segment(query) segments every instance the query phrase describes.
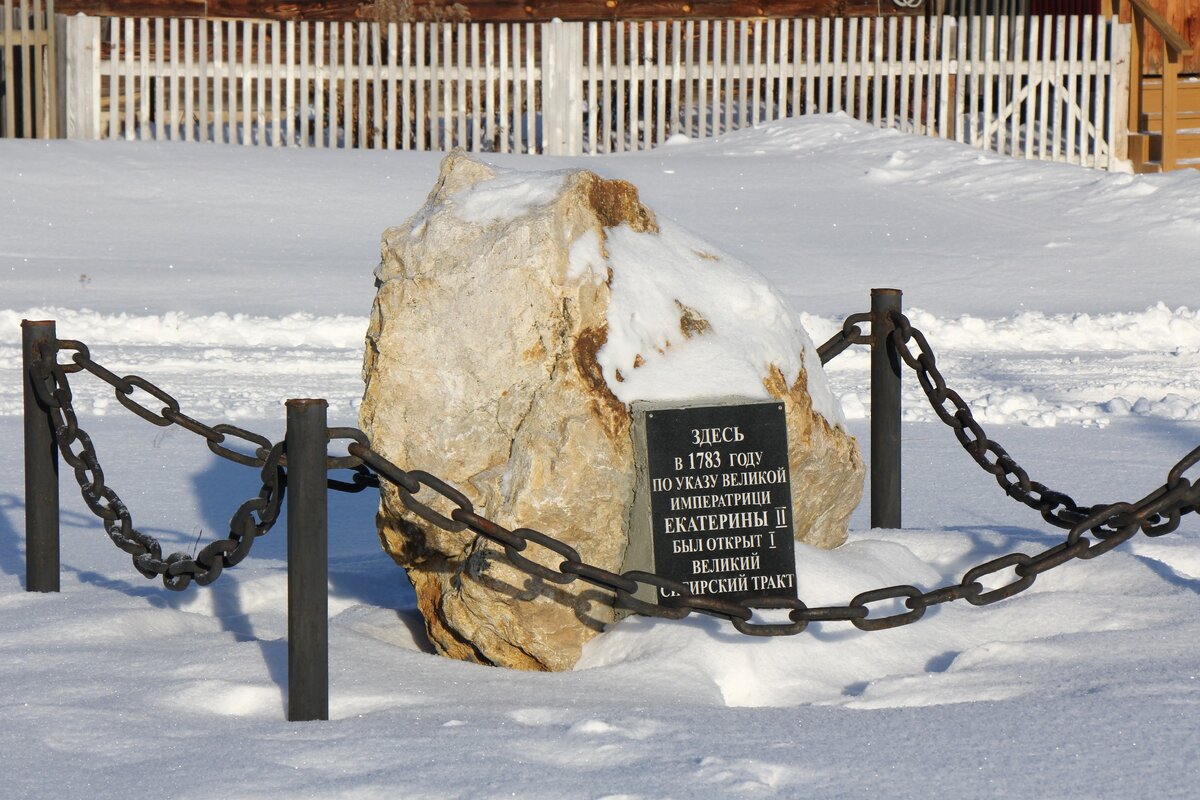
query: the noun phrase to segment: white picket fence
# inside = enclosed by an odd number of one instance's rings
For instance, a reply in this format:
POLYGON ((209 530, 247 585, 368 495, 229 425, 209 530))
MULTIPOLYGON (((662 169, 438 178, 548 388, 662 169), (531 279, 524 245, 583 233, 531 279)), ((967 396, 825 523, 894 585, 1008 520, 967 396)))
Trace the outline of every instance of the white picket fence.
POLYGON ((649 149, 676 135, 706 137, 791 115, 842 111, 875 125, 948 138, 1016 156, 1111 168, 1123 160, 1130 26, 1099 17, 913 17, 651 22, 393 24, 78 17, 65 19, 67 124, 70 137, 212 141, 272 146, 357 147, 577 154, 649 149))
POLYGON ((55 39, 53 32, 54 9, 52 0, 0 0, 0 137, 49 138, 57 136, 56 77, 55 39))

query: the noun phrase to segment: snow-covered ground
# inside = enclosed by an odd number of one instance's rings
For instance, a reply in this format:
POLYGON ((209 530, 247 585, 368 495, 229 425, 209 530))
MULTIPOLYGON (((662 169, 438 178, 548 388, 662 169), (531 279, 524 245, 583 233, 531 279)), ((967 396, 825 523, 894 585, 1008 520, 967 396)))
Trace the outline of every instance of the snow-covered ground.
MULTIPOLYGON (((55 596, 24 593, 19 320, 57 318, 60 337, 84 339, 102 364, 161 383, 197 419, 231 422, 279 438, 286 397, 328 397, 332 424, 354 424, 361 387, 359 367, 381 231, 419 208, 437 173, 437 154, 253 150, 199 145, 0 141, 0 326, 10 332, 0 351, 0 515, 0 759, 4 797, 339 798, 1073 797, 1193 797, 1200 779, 1200 524, 1192 517, 1169 537, 1136 540, 1101 558, 1053 569, 1022 595, 986 608, 943 605, 909 627, 871 634, 829 622, 791 639, 751 640, 709 617, 669 623, 628 618, 594 640, 574 673, 523 674, 447 661, 427 653, 410 588, 376 542, 371 497, 334 495, 331 502, 331 717, 327 723, 287 723, 284 529, 279 526, 213 586, 173 593, 139 576, 63 479, 63 591, 55 596)), ((1002 158, 943 142, 882 132, 840 116, 806 118, 646 153, 594 159, 495 157, 496 164, 528 170, 580 165, 637 183, 651 208, 760 270, 800 312, 814 341, 825 340, 848 314, 867 309, 871 287, 902 287, 911 320, 928 334, 942 369, 994 435, 1037 479, 1086 503, 1142 498, 1200 438, 1200 174, 1134 177, 1002 158)), ((1006 498, 927 409, 913 379, 905 383, 904 531, 870 531, 866 504, 854 515, 850 543, 832 553, 798 547, 800 596, 811 604, 843 602, 862 590, 904 582, 931 589, 1006 551, 1037 552, 1062 539, 1034 513, 1006 498)), ((83 426, 94 435, 108 481, 169 553, 217 538, 239 502, 258 492, 253 471, 216 459, 187 431, 155 428, 128 414, 102 386, 79 375, 73 383, 83 426)), ((866 351, 852 349, 829 365, 829 383, 866 449, 869 405, 866 351)))

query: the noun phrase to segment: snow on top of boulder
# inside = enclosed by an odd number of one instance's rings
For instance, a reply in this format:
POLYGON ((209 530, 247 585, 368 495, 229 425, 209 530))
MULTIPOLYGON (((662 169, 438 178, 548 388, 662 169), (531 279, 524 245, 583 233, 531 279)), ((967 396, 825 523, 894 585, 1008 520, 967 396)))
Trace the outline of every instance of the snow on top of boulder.
POLYGON ((568 171, 544 172, 526 172, 492 168, 496 176, 453 195, 454 214, 460 219, 485 227, 495 223, 515 219, 537 208, 551 203, 561 192, 568 171))
POLYGON ((607 230, 607 260, 600 251, 598 237, 580 238, 572 249, 572 273, 578 274, 588 248, 587 261, 612 268, 607 342, 597 355, 608 387, 620 401, 682 401, 736 397, 771 399, 763 381, 774 366, 780 370, 789 386, 795 382, 802 366, 807 374, 807 386, 815 409, 832 425, 845 423, 841 408, 829 388, 813 342, 782 296, 758 273, 675 224, 659 219, 658 233, 639 233, 626 224, 607 230))
MULTIPOLYGON (((843 412, 827 384, 815 347, 796 314, 761 274, 670 221, 658 220, 658 231, 638 231, 626 223, 605 229, 604 240, 595 229, 578 234, 569 244, 567 280, 609 280, 611 299, 607 314, 607 341, 597 355, 608 388, 625 405, 637 401, 689 401, 735 397, 771 399, 763 381, 775 367, 790 387, 804 368, 814 409, 832 425, 844 424, 843 412)), ((459 219, 485 227, 511 222, 552 203, 567 189, 572 171, 525 172, 488 165, 491 176, 463 187, 451 195, 454 213, 459 219)))

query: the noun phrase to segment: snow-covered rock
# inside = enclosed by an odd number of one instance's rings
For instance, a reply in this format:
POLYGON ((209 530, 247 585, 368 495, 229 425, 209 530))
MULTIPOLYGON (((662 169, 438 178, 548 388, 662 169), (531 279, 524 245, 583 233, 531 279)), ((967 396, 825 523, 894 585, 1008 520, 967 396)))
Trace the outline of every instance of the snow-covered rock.
MULTIPOLYGON (((584 171, 529 173, 504 171, 453 152, 425 204, 405 225, 385 231, 364 369, 367 388, 359 416, 376 449, 406 469, 424 469, 466 490, 481 513, 508 527, 529 526, 563 539, 591 564, 618 571, 623 559, 634 484, 630 406, 634 400, 681 401, 734 396, 782 399, 787 412, 796 530, 800 540, 827 548, 844 541, 848 517, 862 495, 863 466, 856 442, 842 430, 840 409, 827 387, 813 344, 777 293, 750 269, 656 216, 639 202, 636 187, 584 171)), ((569 669, 585 644, 613 618, 608 596, 581 581, 562 586, 533 579, 509 564, 498 547, 468 533, 447 533, 408 513, 394 488, 384 488, 379 525, 383 545, 412 578, 432 642, 446 656, 525 669, 569 669)), ((549 551, 532 546, 534 560, 557 563, 549 551)))

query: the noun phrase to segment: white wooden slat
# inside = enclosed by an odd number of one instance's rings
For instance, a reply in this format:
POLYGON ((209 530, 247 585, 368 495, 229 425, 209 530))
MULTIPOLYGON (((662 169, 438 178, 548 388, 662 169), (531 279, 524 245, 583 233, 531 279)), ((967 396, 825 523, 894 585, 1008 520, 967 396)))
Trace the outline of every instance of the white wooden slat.
POLYGON ((899 129, 907 133, 912 132, 910 112, 911 79, 912 71, 912 16, 904 16, 901 22, 899 37, 898 66, 900 72, 898 83, 899 98, 898 123, 899 129))
POLYGON ((654 112, 653 108, 654 90, 654 83, 653 66, 655 62, 655 50, 653 38, 653 24, 649 23, 642 26, 643 38, 642 59, 642 110, 639 128, 642 134, 642 148, 648 150, 653 146, 654 130, 654 112))
MULTIPOLYGON (((282 127, 282 133, 284 144, 289 147, 297 145, 297 117, 298 111, 296 102, 298 77, 303 73, 298 74, 297 33, 297 22, 293 20, 284 21, 284 90, 283 109, 284 119, 282 127)), ((301 26, 307 26, 302 21, 301 26)), ((301 97, 305 96, 302 92, 301 97)))
POLYGON ((1051 140, 1052 160, 1057 161, 1064 160, 1062 148, 1064 132, 1064 101, 1063 82, 1066 71, 1066 18, 1060 15, 1055 17, 1055 38, 1052 91, 1053 95, 1053 123, 1051 129, 1051 140))
POLYGON ((585 107, 586 111, 586 152, 593 156, 599 152, 597 139, 599 106, 597 94, 599 61, 599 22, 591 21, 587 23, 587 78, 585 107))
MULTIPOLYGON (((153 136, 155 140, 171 138, 171 129, 173 125, 172 113, 174 108, 167 108, 166 99, 168 95, 166 91, 166 71, 164 67, 164 44, 166 40, 164 33, 164 18, 156 18, 154 22, 154 40, 156 44, 154 51, 153 85, 154 103, 156 114, 153 136)), ((174 58, 174 50, 172 46, 172 58, 174 58)))
POLYGON ((999 110, 996 116, 997 122, 997 136, 995 150, 999 153, 1007 153, 1009 145, 1008 140, 1009 120, 1015 115, 1012 107, 1008 101, 1011 77, 1010 72, 1009 45, 1009 17, 1005 15, 998 20, 998 55, 997 72, 998 76, 996 105, 999 110))
POLYGON ((226 91, 226 112, 222 122, 224 140, 233 145, 238 143, 238 116, 239 112, 238 91, 238 51, 237 47, 238 37, 238 23, 231 20, 227 22, 225 31, 227 80, 226 91))
POLYGON ((678 101, 680 105, 680 123, 678 132, 688 137, 695 136, 697 113, 696 100, 699 59, 703 56, 698 56, 696 49, 698 35, 695 20, 689 19, 682 24, 682 53, 677 53, 679 76, 680 80, 678 101))
POLYGON ((224 76, 226 59, 224 53, 224 27, 220 20, 211 21, 213 33, 213 86, 212 93, 213 115, 213 132, 211 140, 217 143, 224 143, 224 116, 225 112, 224 83, 224 76))
POLYGON ((670 124, 669 135, 682 134, 683 128, 680 113, 683 105, 681 91, 683 46, 682 39, 682 23, 678 20, 671 22, 671 34, 672 38, 671 51, 672 55, 670 89, 670 124))
POLYGON ((613 50, 615 46, 614 23, 608 21, 603 24, 600 37, 600 46, 603 69, 600 92, 602 105, 601 113, 602 119, 600 123, 601 133, 600 152, 607 153, 614 152, 615 148, 613 125, 616 101, 615 100, 619 79, 614 59, 613 50))
POLYGON ((481 118, 480 110, 481 94, 479 52, 480 45, 479 36, 479 26, 470 26, 470 47, 469 51, 471 99, 471 129, 468 133, 470 141, 470 149, 474 152, 481 151, 481 118))
POLYGON ((1032 159, 1037 125, 1035 114, 1035 101, 1037 94, 1037 80, 1034 70, 1039 44, 1039 25, 1037 16, 1030 16, 1026 26, 1027 40, 1023 49, 1028 53, 1021 65, 1021 71, 1024 83, 1023 98, 1025 124, 1023 128, 1021 149, 1023 158, 1032 159))
POLYGON ((138 27, 140 32, 137 65, 139 95, 136 138, 145 139, 150 138, 150 111, 151 107, 150 64, 150 27, 148 18, 140 18, 138 27))
POLYGON ((383 144, 383 135, 387 122, 383 106, 384 66, 381 37, 381 24, 378 22, 360 23, 367 35, 363 38, 368 39, 370 61, 370 73, 368 73, 367 58, 363 58, 360 64, 360 82, 362 89, 363 106, 366 110, 366 119, 363 124, 366 130, 361 146, 365 148, 369 142, 376 149, 381 149, 383 144))
POLYGON ((984 19, 984 39, 982 44, 983 62, 982 105, 983 113, 979 126, 983 133, 980 145, 982 149, 992 149, 992 134, 996 123, 996 119, 993 92, 993 82, 995 78, 995 54, 994 49, 995 45, 996 19, 995 15, 987 15, 984 19))
POLYGON ((955 95, 953 103, 954 113, 954 139, 959 142, 965 142, 968 123, 965 112, 967 100, 967 86, 969 79, 967 58, 969 54, 968 44, 971 33, 969 17, 959 16, 957 26, 957 48, 955 82, 955 95))
POLYGON ((184 141, 191 142, 196 138, 194 122, 196 118, 197 95, 199 87, 204 81, 198 78, 196 60, 195 19, 186 19, 182 21, 183 45, 183 94, 182 125, 184 141))
POLYGON ((661 145, 666 139, 667 135, 666 126, 668 99, 667 89, 668 85, 668 57, 667 42, 668 22, 660 21, 655 25, 657 36, 657 51, 656 68, 657 72, 655 114, 656 145, 661 145))
MULTIPOLYGON (((270 40, 271 60, 266 77, 259 76, 260 85, 266 84, 265 94, 269 94, 270 114, 266 111, 267 102, 259 110, 259 116, 266 116, 266 125, 259 134, 265 144, 275 149, 283 145, 283 94, 280 74, 282 70, 280 51, 283 43, 283 29, 277 19, 272 19, 270 23, 263 25, 264 34, 270 31, 270 40)), ((261 62, 265 57, 261 51, 258 58, 261 62)))
POLYGON ((1053 36, 1053 17, 1043 15, 1040 19, 1040 33, 1042 57, 1038 66, 1038 96, 1039 102, 1036 108, 1036 116, 1032 118, 1037 126, 1037 156, 1039 160, 1047 160, 1048 135, 1051 117, 1049 109, 1049 90, 1052 77, 1052 66, 1050 62, 1051 48, 1053 36))
POLYGON ((1092 143, 1096 138, 1095 129, 1090 120, 1091 86, 1094 76, 1095 54, 1093 50, 1094 43, 1092 22, 1094 17, 1087 16, 1080 19, 1080 47, 1075 51, 1079 56, 1078 68, 1080 73, 1078 98, 1079 124, 1078 152, 1080 165, 1094 166, 1095 160, 1092 143))
POLYGON ((280 21, 271 21, 271 28, 271 125, 272 131, 270 139, 272 145, 278 147, 285 143, 284 134, 282 76, 281 48, 283 44, 283 29, 280 21))
POLYGON ((927 21, 917 19, 914 23, 915 33, 915 49, 913 55, 912 67, 910 71, 913 97, 913 127, 909 130, 924 135, 928 133, 926 128, 929 116, 928 102, 925 93, 926 82, 929 69, 926 37, 927 33, 927 21))
POLYGON ((888 18, 887 33, 887 53, 884 110, 884 127, 889 129, 897 127, 897 112, 898 78, 899 68, 897 54, 898 26, 898 20, 895 16, 888 18))
MULTIPOLYGON (((639 134, 637 119, 639 115, 640 77, 640 45, 638 35, 638 29, 635 23, 630 23, 628 27, 629 68, 628 95, 629 116, 627 120, 629 149, 635 151, 640 149, 639 134)), ((625 130, 622 125, 622 133, 624 136, 625 130)))
POLYGON ((953 96, 951 70, 951 55, 956 49, 955 43, 958 33, 958 27, 956 18, 948 16, 942 20, 939 35, 941 39, 939 73, 938 102, 938 135, 945 140, 953 136, 952 125, 956 115, 950 104, 953 96))
POLYGON ((877 22, 877 18, 865 17, 861 20, 858 38, 857 62, 858 76, 858 86, 857 90, 858 102, 856 118, 864 122, 870 122, 869 107, 871 94, 870 89, 870 74, 872 70, 871 49, 871 41, 872 29, 877 22))
MULTIPOLYGON (((804 94, 803 101, 805 114, 816 114, 816 63, 815 59, 816 51, 816 19, 810 17, 804 20, 804 94)), ((798 24, 795 28, 798 36, 800 31, 798 24)))
POLYGON ((829 99, 831 74, 831 66, 829 56, 831 41, 831 21, 827 17, 821 19, 819 42, 819 58, 818 67, 819 71, 817 89, 817 111, 822 114, 831 111, 829 99))
POLYGON ((458 23, 451 35, 456 32, 457 58, 457 65, 454 95, 456 99, 454 108, 457 119, 455 145, 465 149, 469 146, 467 124, 468 116, 467 101, 468 67, 467 50, 468 38, 464 23, 458 23))
POLYGON ((805 72, 803 45, 803 34, 804 24, 803 20, 797 19, 789 23, 788 42, 785 47, 788 52, 785 64, 787 73, 785 86, 787 107, 789 116, 798 117, 804 114, 804 109, 802 104, 803 80, 805 72))
POLYGON ((313 52, 313 107, 311 127, 313 132, 313 146, 320 148, 328 147, 329 143, 327 138, 329 125, 326 120, 328 116, 332 118, 332 114, 326 116, 326 77, 331 73, 326 64, 326 24, 322 21, 315 21, 313 52))
POLYGON ((388 22, 385 27, 382 23, 378 25, 375 33, 377 44, 377 66, 383 70, 376 77, 376 90, 375 97, 376 113, 379 117, 376 134, 375 147, 392 150, 397 148, 398 115, 397 111, 399 70, 398 61, 400 50, 398 22, 388 22), (382 43, 378 43, 378 37, 383 37, 382 43))
POLYGON ((251 62, 254 32, 252 22, 248 20, 243 22, 240 34, 241 44, 240 67, 240 96, 239 105, 241 110, 239 128, 239 141, 244 146, 249 146, 253 144, 253 121, 252 114, 254 110, 251 62))
POLYGON ((844 66, 841 56, 842 30, 845 20, 840 17, 835 17, 833 21, 833 95, 829 105, 830 112, 838 112, 842 111, 841 96, 841 80, 845 73, 844 66))
POLYGON ((525 84, 523 30, 522 23, 513 23, 508 27, 510 42, 512 72, 511 83, 511 119, 509 126, 511 133, 511 151, 515 153, 528 153, 524 121, 524 106, 525 100, 523 88, 525 84))
POLYGON ((1111 69, 1107 30, 1108 26, 1103 17, 1096 17, 1093 21, 1093 44, 1092 51, 1095 67, 1094 90, 1095 94, 1089 108, 1094 109, 1093 123, 1093 134, 1091 144, 1091 167, 1102 168, 1107 166, 1104 160, 1112 142, 1103 123, 1106 118, 1108 78, 1111 69))
POLYGON ((339 139, 338 134, 339 126, 339 100, 341 72, 341 43, 340 25, 336 22, 330 22, 328 29, 328 77, 326 103, 327 111, 322 137, 324 141, 323 146, 330 148, 337 148, 339 139))
POLYGON ((1010 26, 1012 44, 1010 48, 1009 78, 1010 104, 1012 109, 1009 128, 1009 153, 1015 157, 1021 157, 1023 153, 1023 134, 1021 124, 1021 105, 1028 88, 1027 63, 1024 53, 1026 38, 1025 16, 1014 16, 1010 26))
POLYGON ((1068 19, 1068 50, 1066 54, 1066 73, 1063 84, 1065 88, 1064 97, 1066 105, 1066 115, 1064 137, 1065 160, 1069 163, 1076 164, 1080 163, 1077 132, 1079 126, 1078 111, 1078 84, 1080 80, 1079 65, 1076 55, 1079 51, 1080 17, 1072 14, 1068 19))
POLYGON ((983 21, 976 11, 976 15, 971 18, 970 25, 971 36, 969 44, 969 53, 968 106, 969 114, 968 143, 977 147, 982 147, 982 126, 980 118, 980 101, 982 65, 981 61, 982 49, 982 41, 981 30, 983 21))
POLYGON ((309 146, 309 131, 312 126, 310 115, 314 113, 316 81, 310 61, 310 54, 315 32, 313 25, 306 21, 298 22, 300 65, 297 84, 297 101, 296 118, 298 118, 298 129, 293 138, 297 139, 299 147, 304 148, 309 146))
POLYGON ((348 148, 354 146, 355 110, 355 88, 353 70, 355 62, 355 23, 345 22, 343 26, 343 65, 342 104, 342 134, 339 138, 339 147, 348 148))
POLYGON ((208 51, 209 41, 207 20, 192 20, 198 36, 198 58, 196 67, 197 103, 193 120, 189 122, 189 128, 195 125, 195 140, 202 142, 209 141, 208 131, 209 109, 209 85, 208 81, 209 67, 209 60, 208 51))
POLYGON ((318 141, 317 148, 337 148, 337 86, 338 38, 337 23, 331 23, 327 26, 323 23, 318 22, 317 53, 317 118, 313 125, 313 130, 318 141))
POLYGON ((859 62, 857 48, 858 34, 860 19, 852 16, 846 23, 846 41, 844 74, 845 96, 840 106, 848 114, 852 116, 855 114, 857 81, 859 70, 859 62))
POLYGON ((1127 29, 1118 24, 1120 20, 1098 18, 1096 22, 1097 49, 1105 76, 1097 78, 1097 93, 1094 105, 1097 115, 1104 119, 1104 124, 1097 123, 1098 138, 1103 137, 1103 145, 1099 146, 1097 167, 1114 170, 1119 150, 1123 152, 1125 148, 1117 142, 1116 120, 1126 118, 1127 108, 1123 104, 1128 98, 1118 103, 1117 98, 1124 95, 1120 90, 1121 73, 1127 76, 1129 71, 1127 67, 1118 65, 1118 52, 1123 52, 1123 32, 1127 29))
MULTIPOLYGON (((119 127, 121 100, 118 63, 122 44, 121 37, 121 26, 119 20, 111 20, 109 68, 108 75, 109 116, 108 139, 116 139, 119 135, 119 127)), ((9 127, 15 122, 13 112, 9 109, 7 118, 9 127)), ((11 64, 11 59, 5 65, 11 64)), ((9 133, 10 137, 16 133, 9 133)))
MULTIPOLYGON (((710 22, 706 19, 700 22, 699 60, 696 91, 696 137, 703 138, 709 135, 710 129, 715 134, 715 118, 710 128, 710 117, 709 86, 712 79, 713 61, 711 55, 710 22)), ((715 103, 716 95, 715 90, 711 95, 715 103)))
POLYGON ((429 123, 426 107, 426 55, 428 51, 426 37, 426 25, 418 23, 415 27, 416 45, 414 52, 415 66, 415 85, 416 93, 414 109, 415 135, 415 149, 420 150, 426 150, 428 143, 426 133, 429 123))
POLYGON ((508 41, 509 25, 502 23, 497 27, 498 43, 498 105, 497 110, 498 134, 498 149, 502 154, 510 151, 509 143, 512 132, 511 119, 509 115, 509 101, 511 94, 511 83, 508 41))
POLYGON ((743 58, 748 60, 748 70, 750 74, 750 118, 743 121, 743 126, 757 126, 763 118, 762 111, 762 94, 760 88, 763 76, 763 69, 764 63, 762 57, 763 37, 762 20, 756 19, 752 22, 749 53, 743 53, 743 58))
POLYGON ((749 21, 742 20, 739 25, 738 73, 739 77, 738 95, 739 99, 737 124, 738 128, 748 127, 751 123, 750 112, 750 88, 751 64, 752 56, 750 52, 749 21))
POLYGON ((124 21, 124 38, 125 44, 123 64, 125 109, 123 121, 123 137, 127 140, 132 140, 135 136, 137 117, 135 83, 136 46, 135 27, 135 20, 127 17, 124 21))
POLYGON ((774 91, 774 95, 777 108, 777 118, 788 118, 792 113, 787 104, 789 93, 788 81, 793 62, 789 47, 791 31, 791 24, 789 20, 781 19, 778 25, 776 73, 776 83, 774 91))
POLYGON ((872 48, 872 64, 873 68, 872 81, 872 101, 871 122, 878 127, 885 127, 883 111, 884 83, 884 33, 886 25, 886 20, 882 18, 875 18, 874 33, 872 48))
POLYGON ((441 149, 447 151, 453 148, 455 129, 455 118, 454 93, 456 86, 456 77, 453 73, 454 49, 453 24, 447 23, 440 26, 442 62, 444 69, 444 77, 441 82, 442 99, 441 104, 441 116, 438 122, 442 132, 441 149))
POLYGON ((259 146, 265 146, 270 142, 267 134, 266 103, 266 86, 267 82, 266 67, 266 32, 267 26, 266 22, 259 21, 254 24, 254 32, 257 37, 257 44, 256 53, 252 52, 252 56, 257 54, 257 67, 252 76, 253 95, 255 99, 252 138, 253 143, 259 146))
POLYGON ((929 136, 938 136, 938 79, 940 68, 940 56, 942 19, 930 18, 925 21, 926 36, 925 57, 922 96, 924 119, 922 134, 929 136))
POLYGON ((229 140, 231 144, 247 145, 246 134, 247 123, 246 118, 250 105, 248 93, 248 61, 249 51, 246 45, 246 40, 250 34, 246 26, 234 20, 230 25, 229 39, 230 53, 229 118, 229 140))
POLYGON ((485 143, 491 142, 494 147, 497 140, 496 89, 497 61, 495 35, 495 23, 487 23, 485 29, 484 45, 485 73, 485 98, 483 110, 486 130, 480 134, 486 134, 485 143))
POLYGON ((732 131, 737 127, 734 118, 737 113, 737 72, 733 62, 737 55, 737 23, 727 22, 725 26, 725 50, 722 50, 721 57, 722 70, 725 74, 725 133, 732 131))
MULTIPOLYGON (((776 37, 777 25, 775 20, 766 20, 765 25, 765 41, 763 47, 763 59, 760 73, 762 101, 764 113, 762 119, 766 121, 776 120, 779 116, 775 92, 777 73, 776 46, 776 37)), ((760 90, 756 80, 756 97, 760 90)))
POLYGON ((543 152, 537 131, 536 116, 537 112, 538 96, 535 92, 536 36, 536 26, 532 23, 525 23, 524 59, 525 89, 525 115, 527 146, 527 153, 538 153, 543 152))
POLYGON ((414 146, 411 138, 414 118, 412 99, 412 81, 409 76, 416 71, 412 66, 413 62, 412 53, 412 22, 404 22, 401 29, 400 54, 400 62, 402 66, 400 108, 396 118, 395 123, 401 127, 400 134, 397 138, 397 145, 406 150, 414 146))

